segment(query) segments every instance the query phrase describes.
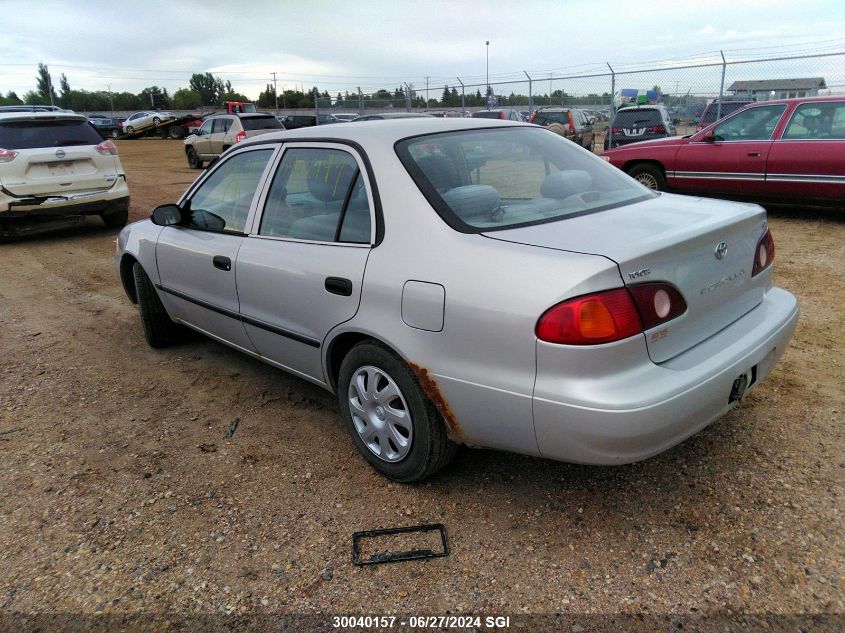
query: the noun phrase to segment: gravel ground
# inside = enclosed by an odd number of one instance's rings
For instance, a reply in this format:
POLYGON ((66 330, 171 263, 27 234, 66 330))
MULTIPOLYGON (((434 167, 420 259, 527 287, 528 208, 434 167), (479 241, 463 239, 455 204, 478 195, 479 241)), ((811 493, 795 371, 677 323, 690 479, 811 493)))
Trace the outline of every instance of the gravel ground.
MULTIPOLYGON (((178 616, 233 618, 306 614, 558 614, 548 622, 521 620, 524 630, 593 630, 615 626, 592 616, 655 616, 726 619, 769 613, 782 617, 764 625, 789 624, 784 630, 841 630, 845 625, 845 536, 843 529, 845 372, 842 325, 845 320, 845 210, 771 209, 770 222, 778 248, 774 280, 798 295, 803 310, 793 343, 771 376, 737 409, 681 445, 644 463, 614 468, 576 466, 484 450, 461 450, 452 465, 426 483, 411 486, 388 483, 361 460, 343 429, 333 395, 202 337, 160 352, 144 343, 135 308, 124 296, 112 266, 114 232, 93 219, 78 228, 0 246, 0 586, 0 613, 138 616, 133 626, 177 627, 178 616), (453 553, 445 558, 361 568, 351 565, 351 535, 356 530, 434 522, 445 523, 453 553)), ((147 140, 118 143, 132 194, 131 220, 145 217, 154 204, 174 201, 198 173, 187 168, 179 142, 147 140)), ((297 628, 329 624, 328 616, 317 615, 297 628)))

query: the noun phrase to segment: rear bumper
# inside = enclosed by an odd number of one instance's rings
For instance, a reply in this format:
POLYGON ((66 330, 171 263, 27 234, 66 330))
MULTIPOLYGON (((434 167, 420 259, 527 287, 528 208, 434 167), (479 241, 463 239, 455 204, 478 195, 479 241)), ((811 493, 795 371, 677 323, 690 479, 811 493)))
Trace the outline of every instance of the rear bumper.
POLYGON ((46 217, 101 214, 121 210, 129 207, 129 193, 125 178, 121 177, 109 190, 85 191, 61 194, 38 196, 17 197, 0 188, 0 220, 16 218, 46 217))
POLYGON ((584 366, 581 378, 574 380, 561 374, 573 371, 571 367, 562 367, 553 345, 538 342, 538 372, 533 405, 535 428, 539 449, 544 457, 579 463, 611 465, 635 462, 660 453, 699 431, 734 407, 737 402, 729 402, 734 381, 745 374, 750 384, 745 394, 762 381, 786 349, 797 322, 798 305, 794 296, 781 288, 771 288, 757 307, 723 330, 679 356, 659 365, 649 362, 643 348, 635 351, 636 342, 610 351, 618 357, 617 372, 608 375, 584 366))

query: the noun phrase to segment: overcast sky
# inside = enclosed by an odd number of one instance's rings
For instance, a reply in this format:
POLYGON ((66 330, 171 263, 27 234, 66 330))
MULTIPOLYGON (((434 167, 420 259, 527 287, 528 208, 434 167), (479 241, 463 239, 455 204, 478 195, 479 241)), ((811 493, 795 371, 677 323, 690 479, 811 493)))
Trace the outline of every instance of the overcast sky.
MULTIPOLYGON (((458 75, 467 83, 484 84, 488 39, 490 82, 525 78, 521 71, 544 77, 606 69, 605 60, 617 68, 658 60, 711 56, 721 49, 731 58, 845 50, 845 0, 708 0, 697 2, 678 0, 439 1, 319 0, 137 0, 131 4, 114 0, 0 0, 0 92, 16 91, 19 96, 34 88, 37 62, 48 63, 56 87, 60 73, 65 73, 72 88, 136 92, 154 84, 172 91, 186 86, 191 73, 209 71, 231 81, 234 89, 254 99, 276 71, 279 89, 316 85, 331 92, 396 88, 406 81, 423 90, 428 76, 431 86, 456 85, 458 75)), ((833 58, 836 64, 825 68, 845 78, 845 58, 833 58)), ((818 75, 812 64, 805 64, 807 72, 798 75, 818 75)))

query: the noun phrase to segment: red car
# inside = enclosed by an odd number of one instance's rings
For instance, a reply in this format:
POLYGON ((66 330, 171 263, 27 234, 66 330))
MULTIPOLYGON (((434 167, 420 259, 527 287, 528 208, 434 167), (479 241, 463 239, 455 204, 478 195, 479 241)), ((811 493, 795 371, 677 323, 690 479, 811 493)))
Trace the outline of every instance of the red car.
POLYGON ((752 104, 692 135, 641 142, 605 151, 603 157, 649 188, 680 193, 719 195, 752 199, 829 204, 845 202, 845 97, 815 97, 762 102, 752 104))

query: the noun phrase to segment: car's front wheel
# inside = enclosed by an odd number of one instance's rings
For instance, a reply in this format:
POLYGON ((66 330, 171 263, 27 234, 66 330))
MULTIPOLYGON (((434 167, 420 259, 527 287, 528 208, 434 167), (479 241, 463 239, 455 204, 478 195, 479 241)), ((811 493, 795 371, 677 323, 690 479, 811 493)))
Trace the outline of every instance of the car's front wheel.
POLYGON ((145 338, 151 347, 158 348, 169 346, 182 338, 184 328, 171 320, 159 298, 151 281, 139 262, 134 262, 133 267, 133 273, 138 307, 145 338))
POLYGON ((394 481, 409 483, 424 479, 445 466, 454 455, 457 445, 448 438, 442 416, 422 390, 416 378, 407 364, 386 347, 374 341, 357 344, 347 355, 341 365, 338 383, 338 394, 342 415, 354 443, 361 454, 376 470, 394 481))
POLYGON ((191 169, 201 169, 203 165, 202 159, 201 160, 193 147, 188 147, 186 151, 187 160, 188 164, 191 169))
POLYGON ((648 164, 641 164, 633 166, 628 172, 629 175, 643 185, 650 189, 658 191, 666 191, 667 189, 665 176, 660 168, 656 166, 648 164))

